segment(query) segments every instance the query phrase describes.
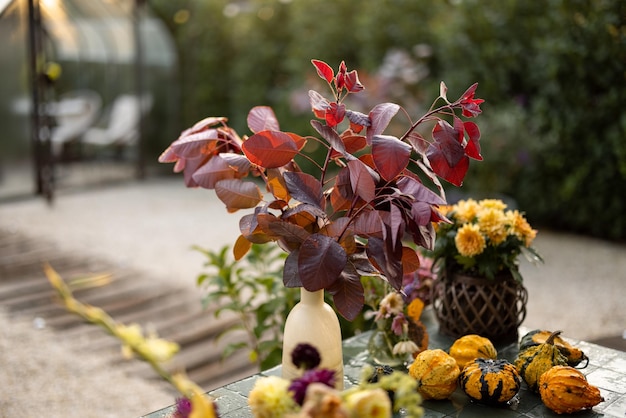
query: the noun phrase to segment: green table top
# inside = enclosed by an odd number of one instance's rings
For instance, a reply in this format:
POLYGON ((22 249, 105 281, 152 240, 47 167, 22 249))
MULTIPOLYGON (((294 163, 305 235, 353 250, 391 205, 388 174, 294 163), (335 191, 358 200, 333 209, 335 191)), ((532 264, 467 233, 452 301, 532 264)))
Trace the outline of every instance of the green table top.
MULTIPOLYGON (((608 348, 582 341, 567 339, 572 343, 584 351, 590 360, 588 367, 581 369, 591 384, 600 388, 604 401, 591 410, 575 414, 578 418, 601 417, 626 417, 626 352, 608 348)), ((526 417, 530 418, 559 417, 543 405, 538 395, 528 391, 523 383, 519 396, 519 402, 513 406, 499 407, 487 406, 472 402, 459 388, 448 401, 423 401, 424 417, 464 417, 491 418, 526 417)), ((247 403, 247 395, 260 376, 276 375, 280 377, 280 366, 268 370, 209 392, 217 404, 221 418, 248 418, 252 416, 247 403)), ((367 332, 344 340, 344 386, 347 388, 358 383, 363 365, 369 362, 366 346, 371 333, 367 332)), ((453 342, 454 338, 439 334, 431 312, 427 310, 424 314, 430 337, 429 348, 440 348, 447 351, 453 342)), ((496 345, 499 358, 505 358, 511 361, 517 356, 517 343, 501 346, 496 345)), ((173 412, 173 406, 146 415, 142 418, 169 418, 173 412)), ((521 333, 528 331, 520 328, 521 333)))

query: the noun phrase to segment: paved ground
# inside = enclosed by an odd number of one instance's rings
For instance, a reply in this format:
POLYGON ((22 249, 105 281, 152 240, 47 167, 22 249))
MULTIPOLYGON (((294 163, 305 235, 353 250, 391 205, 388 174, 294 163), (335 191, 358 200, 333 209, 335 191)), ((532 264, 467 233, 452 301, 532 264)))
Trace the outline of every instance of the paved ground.
MULTIPOLYGON (((194 289, 196 276, 202 269, 203 257, 191 249, 192 244, 214 249, 233 243, 238 234, 238 214, 226 214, 221 203, 209 191, 185 188, 180 177, 135 182, 71 193, 60 194, 52 207, 36 198, 13 202, 0 203, 0 228, 52 241, 61 249, 139 269, 153 275, 155 287, 162 283, 177 283, 194 289)), ((523 325, 530 328, 559 329, 572 338, 593 340, 609 336, 621 336, 626 328, 626 246, 589 238, 541 230, 535 244, 545 259, 545 264, 537 266, 523 263, 522 271, 529 293, 528 316, 523 325)), ((1 316, 0 329, 8 324, 25 336, 38 332, 27 323, 8 321, 1 316)), ((10 349, 15 353, 27 352, 25 346, 34 344, 33 338, 15 339, 10 349)), ((37 395, 24 393, 26 403, 37 395)), ((118 386, 126 384, 117 376, 118 386)), ((10 416, 37 416, 27 413, 10 416)), ((0 417, 9 416, 3 414, 0 402, 0 417)), ((146 396, 156 396, 158 390, 146 396)))

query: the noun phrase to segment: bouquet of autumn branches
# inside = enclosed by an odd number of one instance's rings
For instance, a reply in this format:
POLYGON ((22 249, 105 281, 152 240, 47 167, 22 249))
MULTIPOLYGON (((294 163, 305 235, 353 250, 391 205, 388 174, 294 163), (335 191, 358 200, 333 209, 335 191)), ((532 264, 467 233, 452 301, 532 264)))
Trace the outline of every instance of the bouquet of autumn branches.
POLYGON ((451 101, 447 98, 447 87, 441 82, 439 95, 425 114, 413 120, 397 103, 379 103, 366 114, 346 107, 345 98, 364 89, 355 70, 349 71, 343 61, 336 72, 325 62, 312 60, 317 73, 328 85, 331 95, 329 99, 314 90, 309 91, 310 104, 315 118, 311 122, 312 132, 303 134, 282 131, 272 108, 263 106, 253 107, 246 118, 250 134, 241 135, 229 126, 226 117, 208 117, 183 132, 160 156, 159 162, 175 163, 174 171, 183 172, 186 186, 214 189, 228 212, 253 209, 239 220, 241 235, 234 245, 235 259, 243 257, 253 243, 277 242, 288 254, 284 265, 283 282, 287 287, 303 287, 309 291, 327 290, 332 296, 335 307, 348 320, 354 319, 364 306, 364 291, 360 280, 362 276, 378 276, 389 282, 394 289, 401 289, 404 274, 414 270, 419 263, 415 250, 406 241, 421 247, 433 248, 435 235, 433 224, 446 219, 436 208, 447 203, 440 178, 457 186, 461 185, 469 166, 469 159, 480 160, 480 132, 476 123, 462 119, 478 116, 483 99, 475 98, 476 84, 467 89, 458 99, 451 101), (306 152, 305 144, 313 140, 325 149, 324 157, 318 161, 306 152), (396 115, 403 118, 399 134, 385 133, 396 115), (302 171, 299 162, 310 160, 312 170, 302 171), (429 137, 420 132, 425 123, 433 126, 429 137))

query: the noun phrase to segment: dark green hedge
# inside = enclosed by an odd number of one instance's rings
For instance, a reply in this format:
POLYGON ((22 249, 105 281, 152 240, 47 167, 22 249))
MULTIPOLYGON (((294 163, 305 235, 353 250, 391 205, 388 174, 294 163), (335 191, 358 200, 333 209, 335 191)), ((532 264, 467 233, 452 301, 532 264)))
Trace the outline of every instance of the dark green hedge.
MULTIPOLYGON (((152 0, 152 7, 164 18, 178 42, 181 61, 181 129, 208 115, 230 116, 234 126, 245 129, 245 116, 252 105, 266 104, 274 107, 285 129, 308 130, 309 114, 294 111, 294 93, 314 74, 309 60, 316 57, 335 65, 342 59, 366 76, 374 77, 389 50, 401 50, 427 69, 427 76, 416 85, 408 85, 395 100, 425 101, 426 107, 437 93, 439 80, 445 80, 452 94, 460 94, 471 82, 479 81, 478 96, 487 99, 481 119, 485 162, 472 166, 463 191, 476 194, 512 196, 534 224, 620 240, 626 238, 626 80, 626 2, 618 0, 458 0, 454 1, 402 0, 344 0, 270 1, 252 0, 244 2, 189 0, 184 1, 152 0), (431 55, 417 57, 415 45, 430 45, 431 55)), ((379 85, 373 93, 385 92, 379 85)))

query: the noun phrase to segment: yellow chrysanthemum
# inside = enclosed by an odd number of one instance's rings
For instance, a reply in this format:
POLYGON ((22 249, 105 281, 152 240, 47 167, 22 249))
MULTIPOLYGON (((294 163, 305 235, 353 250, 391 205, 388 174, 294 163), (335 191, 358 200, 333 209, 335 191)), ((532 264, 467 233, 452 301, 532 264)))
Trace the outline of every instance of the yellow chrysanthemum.
POLYGON ((507 218, 501 209, 493 207, 488 207, 480 210, 477 215, 477 220, 480 231, 488 237, 492 245, 497 245, 503 242, 506 238, 508 234, 507 225, 507 218))
POLYGON ((507 206, 502 200, 496 199, 484 199, 480 201, 479 200, 479 205, 483 208, 490 208, 498 210, 503 211, 507 208, 507 206))
POLYGON ((387 393, 383 389, 377 388, 378 389, 362 390, 349 395, 346 401, 347 406, 350 411, 352 416, 363 418, 390 418, 392 415, 392 411, 391 402, 387 393))
POLYGON ((533 229, 522 214, 516 210, 511 211, 507 211, 506 215, 511 228, 512 233, 522 240, 526 247, 530 247, 537 234, 537 231, 533 229))
POLYGON ((420 298, 416 298, 410 302, 407 308, 407 314, 414 322, 418 322, 420 319, 425 304, 424 303, 420 298))
POLYGON ((290 382, 277 376, 259 377, 250 393, 248 399, 248 403, 253 413, 256 418, 279 418, 288 413, 296 411, 297 405, 290 394, 288 390, 290 382))
POLYGON ((458 251, 462 256, 472 257, 481 254, 484 250, 486 246, 486 241, 483 235, 480 233, 479 226, 475 224, 464 224, 457 232, 455 239, 455 244, 458 251))
POLYGON ((480 208, 479 204, 473 199, 459 201, 454 207, 454 218, 460 223, 464 223, 471 222, 475 217, 480 208))

